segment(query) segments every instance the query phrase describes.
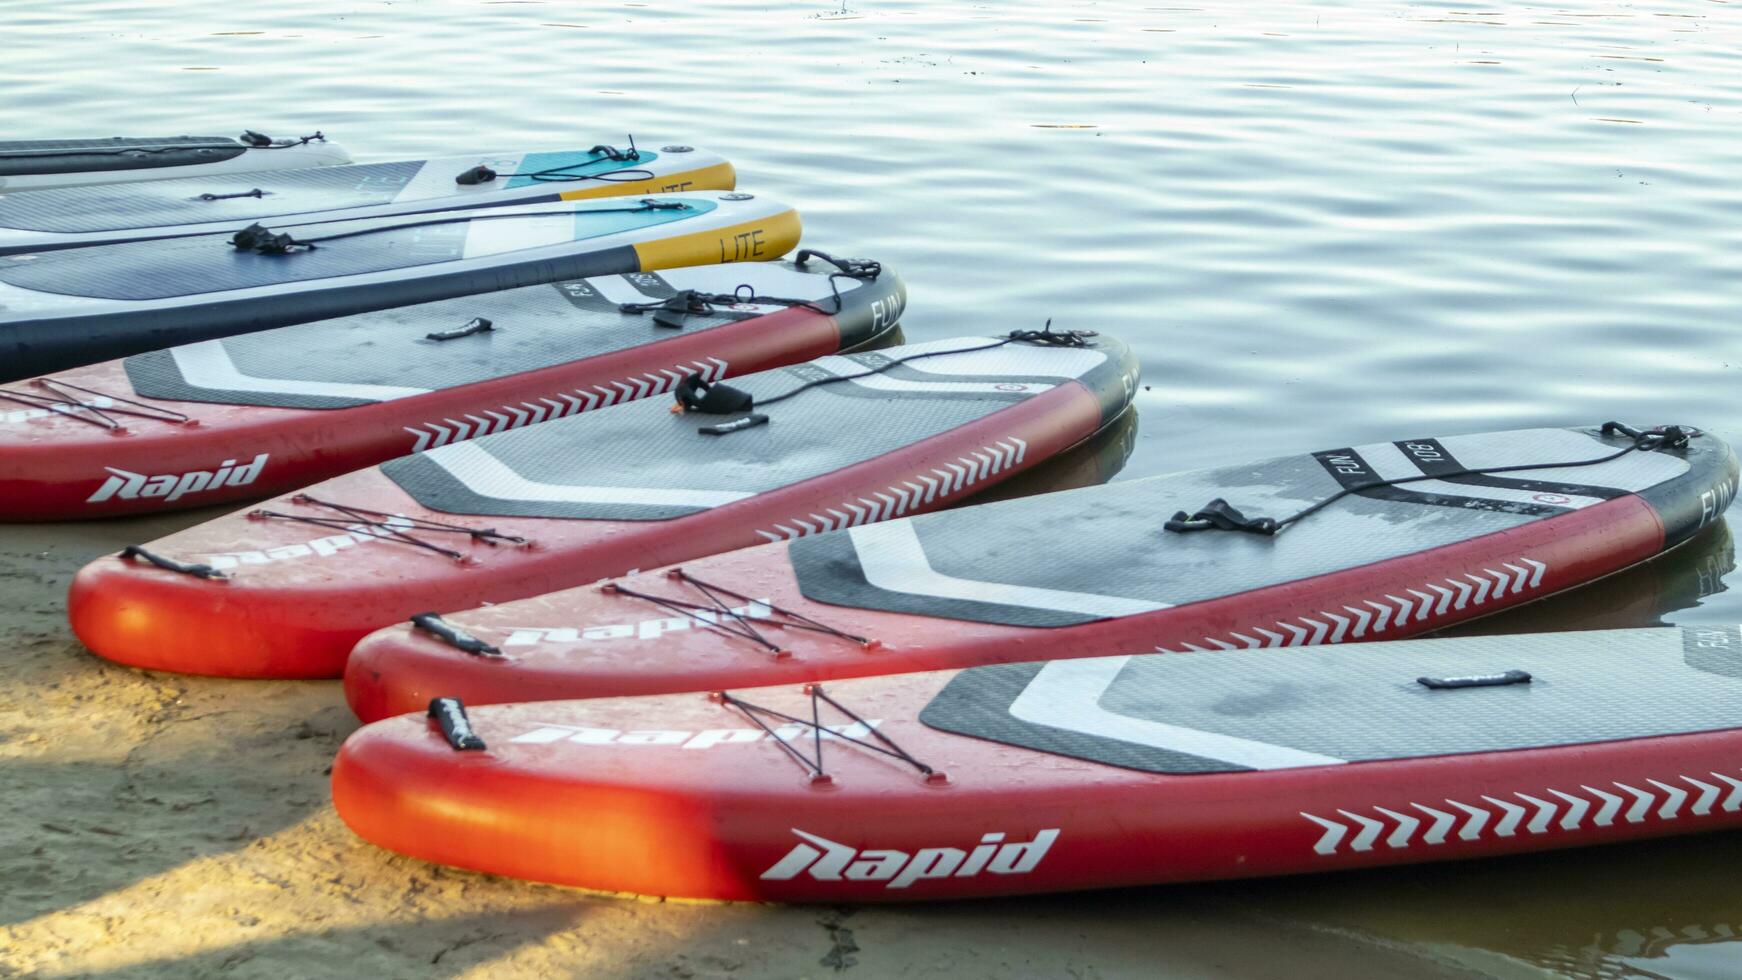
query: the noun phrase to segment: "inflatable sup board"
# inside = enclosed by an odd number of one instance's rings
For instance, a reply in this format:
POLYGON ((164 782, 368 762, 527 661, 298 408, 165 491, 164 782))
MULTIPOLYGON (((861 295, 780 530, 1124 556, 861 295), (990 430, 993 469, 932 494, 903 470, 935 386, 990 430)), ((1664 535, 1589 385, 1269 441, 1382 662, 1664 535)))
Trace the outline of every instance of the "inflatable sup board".
POLYGON ((0 380, 11 380, 156 349, 313 320, 524 285, 693 265, 778 258, 798 243, 798 214, 783 204, 735 193, 672 195, 450 211, 405 216, 250 227, 248 231, 0 256, 0 380))
POLYGON ((499 153, 256 173, 209 175, 99 188, 74 188, 0 197, 0 254, 49 250, 84 245, 235 231, 254 221, 317 221, 616 196, 733 189, 735 177, 732 165, 717 155, 674 144, 655 150, 625 150, 603 145, 589 149, 499 153))
POLYGON ((349 154, 320 134, 294 139, 275 139, 249 130, 238 138, 193 136, 0 141, 0 192, 22 191, 199 176, 213 177, 246 172, 275 171, 348 164, 349 154))
POLYGON ((337 813, 365 840, 420 859, 496 874, 615 892, 714 899, 850 902, 954 898, 1296 873, 1503 855, 1742 826, 1742 630, 1727 626, 1420 640, 1292 651, 1242 650, 1068 660, 699 694, 471 707, 443 698, 422 711, 367 725, 344 743, 332 773, 337 813))
POLYGON ((967 337, 820 359, 702 389, 693 375, 678 390, 680 401, 719 411, 674 412, 663 400, 647 399, 405 456, 93 562, 75 577, 68 610, 76 633, 97 654, 132 666, 226 676, 337 677, 352 646, 367 632, 417 614, 502 602, 779 538, 946 506, 1080 443, 1123 413, 1139 368, 1127 346, 1112 337, 1023 331, 1011 337, 967 337))
POLYGON ((573 589, 476 610, 443 613, 447 627, 479 644, 472 653, 405 623, 366 638, 351 657, 346 688, 352 708, 366 720, 414 710, 436 695, 460 697, 469 704, 675 692, 1133 652, 1285 647, 1400 637, 1439 628, 1558 592, 1655 556, 1718 518, 1736 490, 1737 462, 1728 444, 1707 433, 1674 447, 1655 436, 1595 428, 1530 430, 1400 440, 982 505, 762 547, 620 579, 612 589, 573 589), (1325 501, 1325 506, 1272 536, 1233 530, 1168 531, 1169 515, 1221 498, 1250 516, 1280 518, 1325 501), (1605 459, 1606 463, 1480 476, 1451 475, 1469 469, 1605 459), (1394 478, 1415 481, 1350 490, 1394 478))
POLYGON ((806 251, 797 263, 744 263, 561 281, 330 319, 157 351, 0 388, 0 521, 72 519, 186 508, 273 495, 406 454, 671 390, 691 372, 711 381, 857 348, 892 331, 906 297, 898 276, 873 262, 831 259, 806 251))

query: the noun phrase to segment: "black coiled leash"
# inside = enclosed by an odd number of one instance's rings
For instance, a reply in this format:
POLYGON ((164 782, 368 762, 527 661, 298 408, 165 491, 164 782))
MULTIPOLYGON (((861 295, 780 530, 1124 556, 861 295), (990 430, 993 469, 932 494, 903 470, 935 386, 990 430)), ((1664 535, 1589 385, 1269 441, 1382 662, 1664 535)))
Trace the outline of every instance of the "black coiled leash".
POLYGON ((654 179, 656 175, 651 170, 641 169, 611 171, 599 174, 576 174, 572 170, 603 160, 615 162, 635 162, 642 158, 634 143, 633 135, 629 134, 629 149, 625 151, 609 145, 596 145, 588 151, 593 160, 563 165, 532 172, 501 173, 485 165, 477 165, 454 177, 457 184, 471 186, 492 182, 498 178, 525 178, 538 182, 569 182, 587 180, 600 180, 608 182, 629 182, 654 179))

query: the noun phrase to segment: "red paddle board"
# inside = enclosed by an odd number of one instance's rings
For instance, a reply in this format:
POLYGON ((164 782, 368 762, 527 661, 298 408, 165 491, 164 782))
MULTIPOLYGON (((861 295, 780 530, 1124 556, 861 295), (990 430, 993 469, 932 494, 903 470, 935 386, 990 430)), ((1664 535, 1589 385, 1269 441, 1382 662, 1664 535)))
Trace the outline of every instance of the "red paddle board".
POLYGON ((854 902, 952 898, 1320 871, 1502 855, 1742 826, 1742 734, 1733 708, 1742 697, 1742 633, 1732 626, 1422 640, 1293 651, 1283 661, 1264 649, 1082 659, 701 694, 484 706, 463 715, 452 704, 371 724, 347 739, 332 773, 338 814, 364 839, 414 857, 478 871, 615 892, 716 899, 854 902))
MULTIPOLYGON (((969 337, 821 359, 732 381, 755 400, 755 411, 673 413, 663 400, 649 399, 432 449, 331 480, 90 564, 72 584, 68 612, 77 635, 97 654, 139 667, 231 676, 337 677, 352 646, 367 632, 418 613, 501 602, 754 544, 946 506, 1086 440, 1124 411, 1136 382, 1137 364, 1126 345, 1105 335, 1062 347, 1060 334, 1036 339, 969 337)), ((706 407, 733 394, 718 387, 689 393, 706 407)))
POLYGON ((685 375, 698 372, 711 381, 857 348, 891 329, 905 304, 905 290, 896 274, 873 263, 849 264, 856 277, 809 253, 805 261, 698 267, 563 281, 377 311, 155 351, 0 388, 0 520, 63 520, 185 508, 278 494, 405 454, 670 391, 685 375))
POLYGON ((410 623, 377 632, 358 645, 346 674, 347 699, 365 721, 417 709, 434 696, 456 696, 471 704, 677 692, 1141 651, 1286 647, 1408 636, 1529 602, 1650 558, 1716 520, 1736 491, 1737 459, 1721 438, 1699 434, 1682 447, 1634 450, 1634 437, 1593 428, 1529 430, 1403 440, 993 503, 762 547, 622 579, 612 589, 580 588, 443 616, 448 625, 492 648, 471 654, 410 623), (1272 537, 1233 531, 1172 532, 1163 528, 1169 514, 1223 498, 1249 514, 1279 517, 1346 491, 1350 493, 1272 537), (1573 462, 1605 457, 1606 463, 1480 476, 1448 475, 1473 468, 1573 462), (1397 479, 1413 482, 1355 490, 1364 484, 1397 479))

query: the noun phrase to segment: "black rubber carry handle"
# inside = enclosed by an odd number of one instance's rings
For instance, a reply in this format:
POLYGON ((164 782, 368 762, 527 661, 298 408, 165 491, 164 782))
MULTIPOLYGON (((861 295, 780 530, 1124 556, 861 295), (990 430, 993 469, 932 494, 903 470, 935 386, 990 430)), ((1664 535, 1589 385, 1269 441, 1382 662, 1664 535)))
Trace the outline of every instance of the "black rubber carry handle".
POLYGON ((1504 686, 1532 683, 1532 675, 1525 671, 1515 669, 1496 674, 1452 677, 1418 677, 1416 682, 1432 690, 1438 690, 1504 686))
POLYGON ((496 657, 502 656, 501 649, 481 640, 464 631, 445 622, 439 614, 433 612, 414 614, 410 619, 414 627, 439 639, 449 645, 473 655, 496 657))
POLYGON ((427 716, 436 720, 444 736, 452 748, 457 751, 480 751, 486 749, 486 742, 473 730, 461 699, 440 697, 430 700, 427 716))

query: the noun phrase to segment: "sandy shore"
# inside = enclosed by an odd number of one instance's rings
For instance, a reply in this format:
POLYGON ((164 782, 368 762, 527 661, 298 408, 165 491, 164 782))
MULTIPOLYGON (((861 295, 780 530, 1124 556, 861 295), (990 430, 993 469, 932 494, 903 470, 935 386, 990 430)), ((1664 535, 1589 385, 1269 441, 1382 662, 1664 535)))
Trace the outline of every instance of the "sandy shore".
POLYGON ((440 868, 390 854, 353 837, 330 809, 327 774, 339 742, 355 727, 336 682, 240 682, 144 673, 110 664, 86 653, 67 629, 62 608, 67 581, 84 562, 129 543, 147 540, 210 515, 188 514, 107 523, 7 527, 0 531, 0 626, 11 650, 0 687, 0 976, 517 976, 666 977, 775 976, 1107 976, 1140 973, 1178 977, 1406 975, 1464 975, 1425 946, 1398 948, 1343 928, 1321 927, 1266 911, 1249 886, 1161 889, 906 908, 835 908, 663 903, 604 897, 440 868))

